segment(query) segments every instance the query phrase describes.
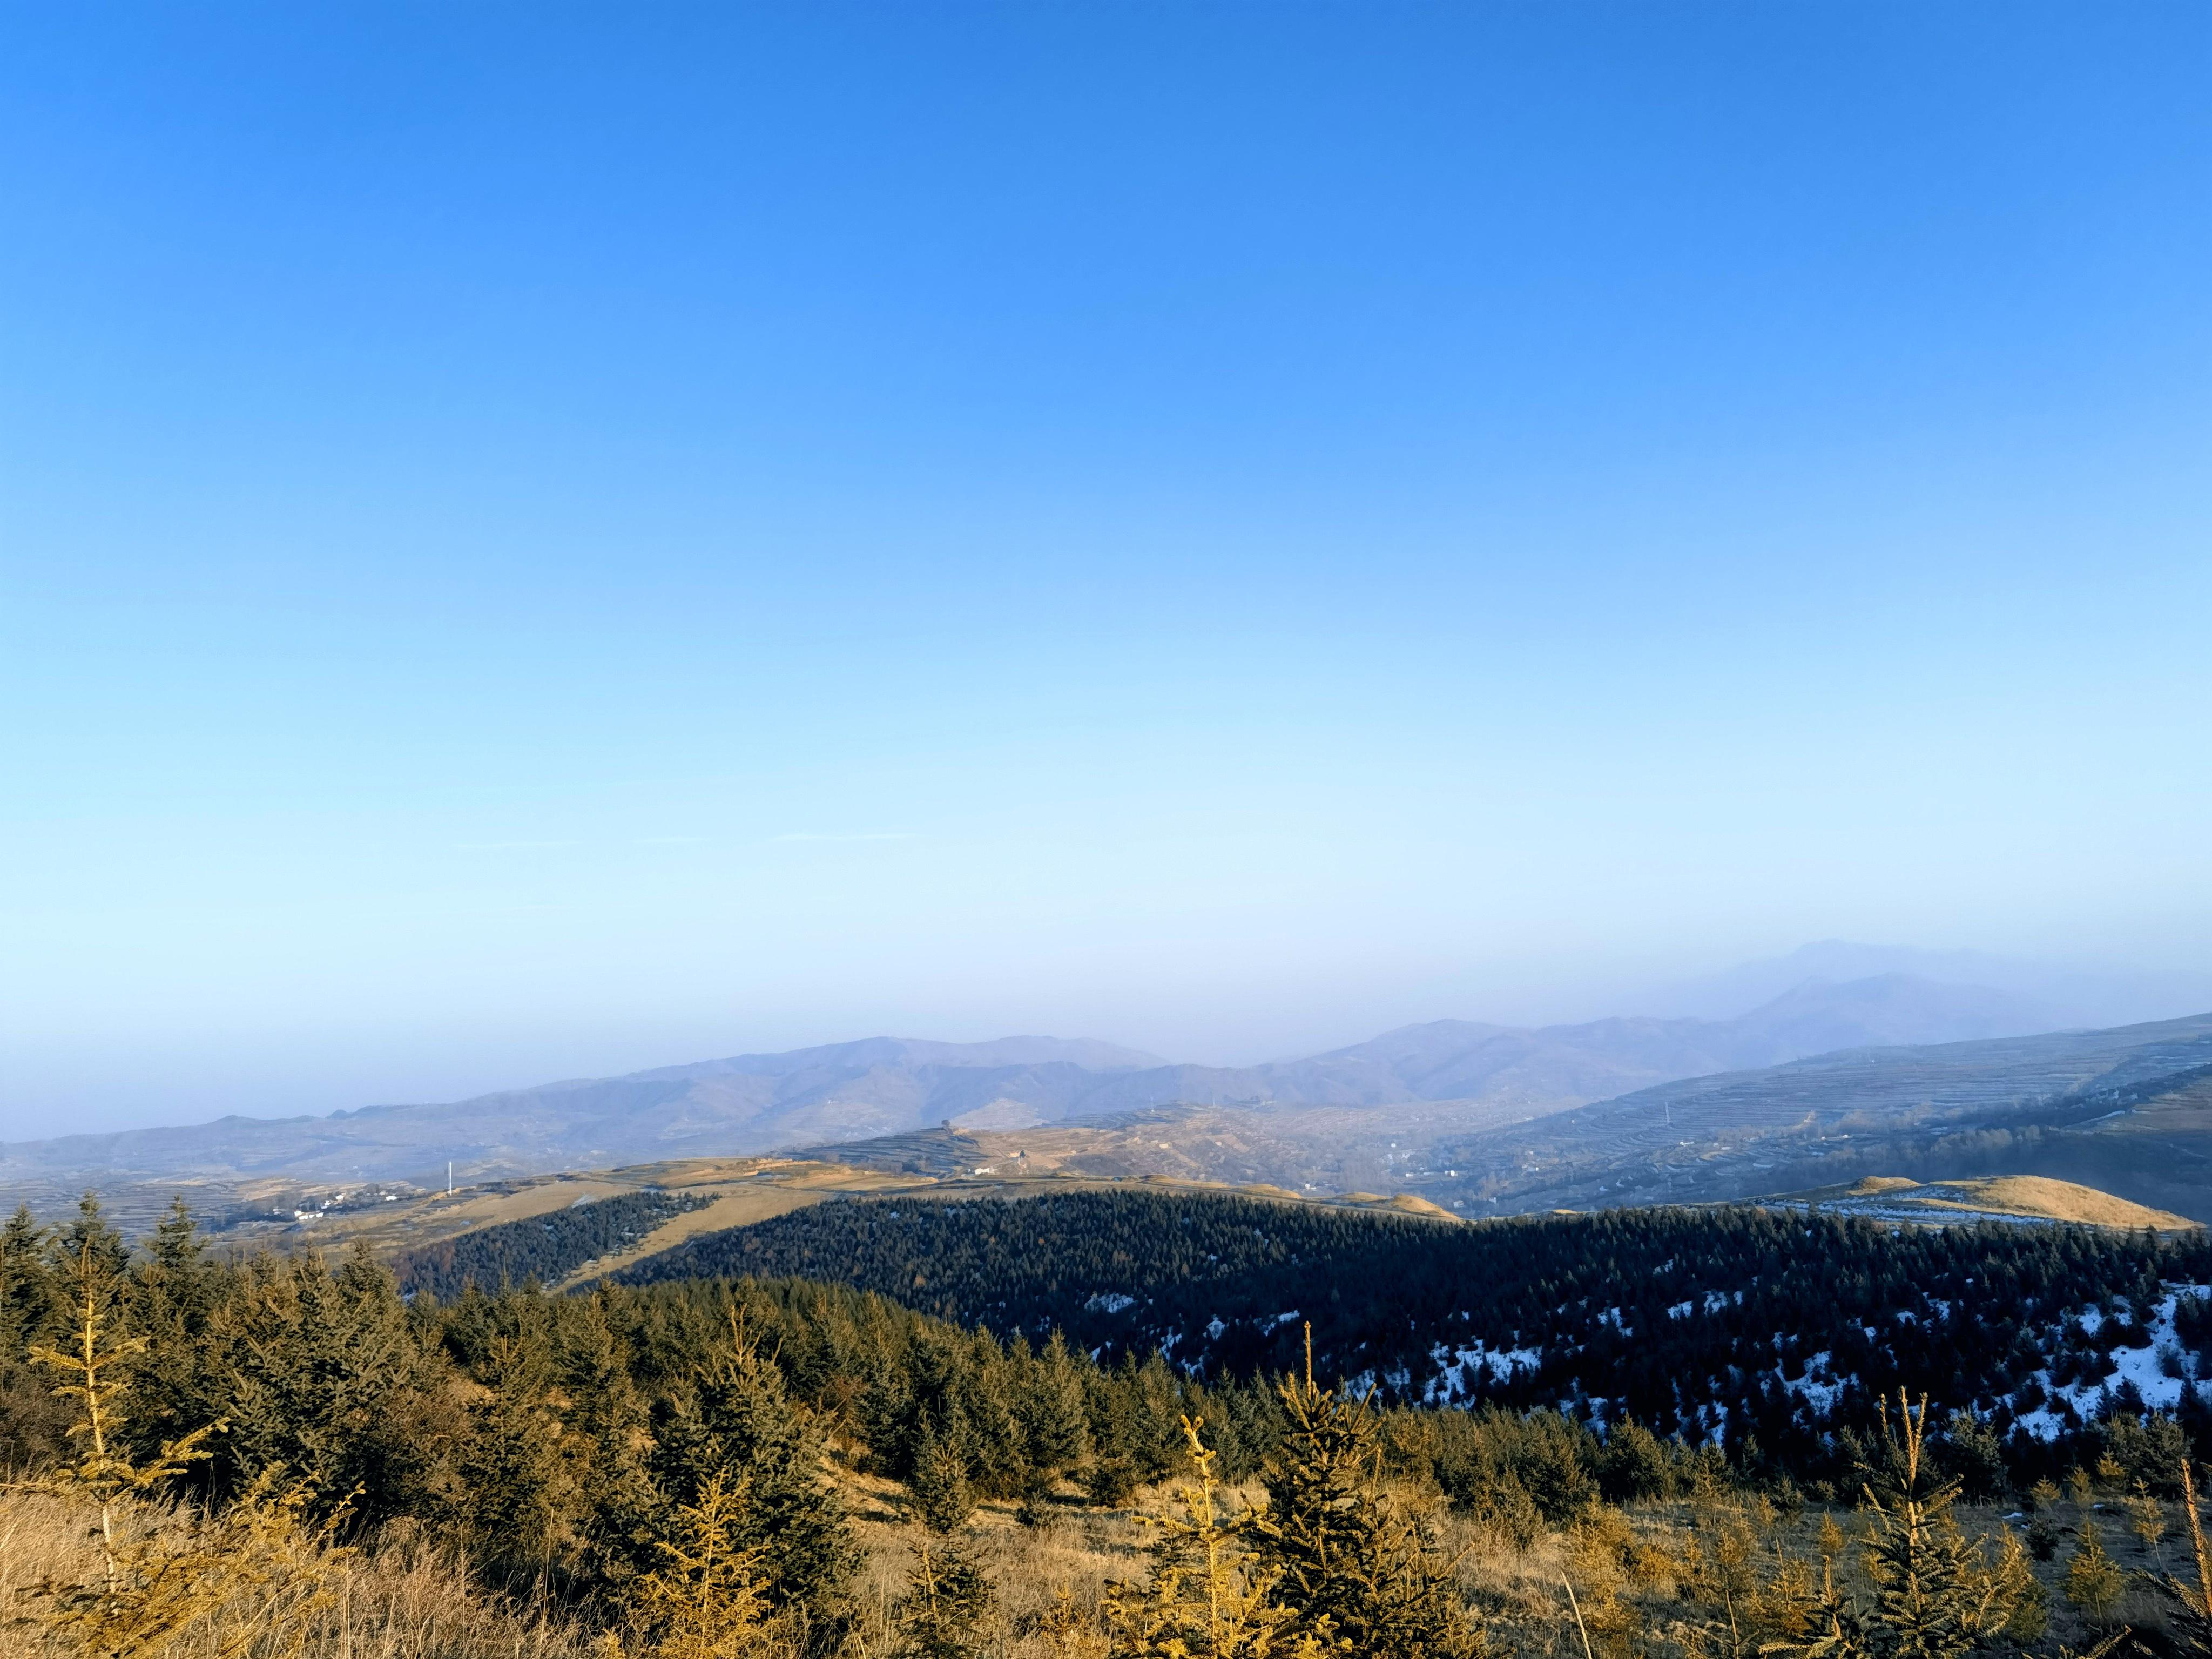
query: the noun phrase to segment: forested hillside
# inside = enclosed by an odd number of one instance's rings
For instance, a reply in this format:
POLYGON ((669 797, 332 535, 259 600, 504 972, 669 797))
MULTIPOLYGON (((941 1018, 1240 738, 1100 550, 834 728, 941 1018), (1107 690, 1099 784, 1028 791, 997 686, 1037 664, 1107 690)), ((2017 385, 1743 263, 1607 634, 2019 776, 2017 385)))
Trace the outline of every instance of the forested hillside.
MULTIPOLYGON (((561 1297, 520 1287, 407 1300, 369 1254, 214 1258, 181 1207, 135 1253, 90 1203, 52 1234, 21 1211, 0 1232, 0 1459, 46 1474, 35 1491, 0 1490, 11 1540, 78 1505, 75 1537, 100 1539, 102 1504, 138 1527, 185 1526, 185 1544, 95 1546, 88 1578, 24 1590, 51 1651, 112 1654, 160 1572, 213 1632, 323 1631, 314 1651, 355 1651, 324 1590, 359 1547, 417 1584, 435 1563, 527 1604, 570 1653, 762 1656, 1232 1653, 1244 1649, 1161 1644, 1218 1594, 1242 1595, 1269 1629, 1350 1632, 1368 1659, 1554 1654, 1558 1564, 1567 1562, 1604 1659, 1804 1652, 1830 1618, 1898 1638, 1875 1593, 1930 1529, 1951 1554, 1929 1616, 1972 1621, 1947 1653, 2052 1651, 2111 1627, 2125 1583, 2106 1547, 2097 1505, 2124 1501, 2151 1565, 2191 1447, 2184 1425, 2125 1412, 2048 1442, 2020 1433, 2007 1450, 1970 1414, 1875 1418, 1848 1389, 1831 1439, 1742 1431, 1664 1439, 1586 1392, 1524 1413, 1375 1405, 1317 1376, 1194 1376, 1127 1340, 1102 1364, 1065 1340, 963 1328, 863 1289, 790 1279, 690 1280, 561 1297), (987 1536, 1046 1535, 1071 1513, 1103 1525, 1164 1479, 1194 1483, 1186 1528, 1115 1547, 1111 1578, 1041 1607, 1044 1589, 978 1567, 987 1536), (1869 1483, 1924 1518, 1911 1539, 1858 1522, 1866 1565, 1854 1565, 1832 1524, 1794 1518, 1869 1483), (1972 1540, 1949 1516, 1955 1492, 1986 1498, 2012 1487, 2035 1506, 2039 1531, 1972 1540), (1267 1509, 1231 1528, 1212 1480, 1257 1480, 1267 1509), (2063 1520, 2075 1534, 2058 1627, 2045 1584, 2063 1520), (864 1542, 890 1524, 911 1543, 864 1568, 864 1542), (236 1603, 224 1587, 279 1583, 288 1599, 236 1603), (209 1524, 163 1519, 177 1497, 204 1504, 209 1524), (1540 1560, 1553 1588, 1535 1601, 1513 1588, 1540 1560), (1368 1565, 1330 1572, 1316 1537, 1368 1565), (1192 1584, 1191 1549, 1230 1577, 1192 1584), (1034 1611, 1013 1619, 997 1598, 1018 1592, 1034 1611), (105 1441, 82 1431, 96 1397, 105 1441)), ((1006 1272, 1003 1309, 1054 1295, 1040 1244, 1066 1247, 1066 1297, 1103 1273, 1148 1290, 1156 1319, 1185 1272, 1221 1297, 1235 1275, 1306 1298, 1338 1346, 1445 1291, 1510 1319, 1531 1346, 1486 1396, 1540 1401, 1559 1376, 1540 1345, 1581 1339, 1589 1365, 1652 1383, 1632 1337, 1690 1370, 1724 1351, 1796 1352, 1794 1328, 1752 1322, 1886 1294, 1908 1318, 1869 1321, 1900 1376, 1946 1378, 1933 1300, 1903 1287, 1988 1291, 1990 1320, 2014 1328, 2082 1294, 2106 1300, 2081 1331, 2111 1340, 2191 1258, 2166 1246, 2066 1232, 1901 1234, 1753 1215, 1615 1217, 1468 1230, 1242 1203, 1106 1194, 1084 1204, 823 1207, 851 1249, 878 1229, 908 1240, 907 1294, 974 1294, 1006 1272), (1353 1304, 1368 1292, 1389 1299, 1364 1326, 1353 1304)), ((2202 1304, 2175 1310, 2188 1341, 2212 1337, 2202 1304)), ((1066 1562, 1079 1549, 1066 1533, 1020 1559, 1066 1562)))
POLYGON ((492 1291, 509 1284, 553 1285, 580 1267, 645 1237, 665 1220, 707 1206, 711 1200, 695 1194, 651 1190, 578 1203, 563 1210, 483 1228, 402 1254, 393 1264, 402 1289, 410 1294, 425 1291, 446 1300, 471 1287, 492 1291))
POLYGON ((2212 1333, 2191 1289, 2212 1281, 2212 1250, 2198 1235, 2177 1242, 2069 1227, 1886 1228, 1869 1222, 1744 1208, 1627 1210, 1458 1226, 1228 1197, 1122 1191, 955 1203, 914 1200, 831 1202, 748 1228, 699 1237, 624 1273, 633 1284, 709 1276, 809 1276, 879 1292, 927 1312, 1035 1339, 1055 1328, 1107 1358, 1163 1351, 1182 1369, 1215 1379, 1290 1369, 1309 1322, 1318 1361, 1331 1374, 1370 1378, 1393 1400, 1562 1407, 1598 1423, 1626 1419, 1809 1469, 1822 1464, 1829 1426, 1870 1423, 1874 1401, 1902 1387, 1981 1413, 1997 1436, 2020 1438, 2019 1457, 2111 1412, 2161 1407, 2197 1421, 2206 1410, 2195 1378, 2212 1379, 2212 1333))

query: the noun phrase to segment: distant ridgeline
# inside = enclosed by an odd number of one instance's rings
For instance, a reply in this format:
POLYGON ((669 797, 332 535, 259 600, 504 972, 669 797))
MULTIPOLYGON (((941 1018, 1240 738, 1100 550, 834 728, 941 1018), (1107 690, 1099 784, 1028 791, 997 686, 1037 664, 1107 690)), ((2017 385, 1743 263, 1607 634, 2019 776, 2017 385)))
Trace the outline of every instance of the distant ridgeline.
POLYGON ((1741 1445, 1748 1434, 1770 1455, 1809 1453, 1825 1425, 1870 1419, 1875 1395, 1925 1390, 1945 1409, 1973 1406, 1997 1431, 2048 1440, 2112 1411, 2163 1410, 2212 1430, 2196 1378, 2212 1389, 2212 1312, 2197 1291, 2212 1281, 2212 1248, 2201 1232, 2176 1241, 2065 1226, 1891 1229, 1854 1219, 1744 1208, 1623 1210, 1459 1226, 1235 1197, 1140 1192, 1082 1192, 1029 1200, 831 1201, 740 1229, 699 1236, 617 1275, 630 1284, 717 1277, 804 1277, 877 1291, 925 1313, 1036 1339, 1056 1328, 1106 1360, 1161 1350, 1188 1372, 1213 1378, 1293 1369, 1310 1321, 1318 1370, 1373 1381, 1392 1401, 1562 1407, 1603 1423, 1631 1417, 1660 1432, 1741 1445))
POLYGON ((392 1263, 403 1292, 427 1292, 444 1301, 461 1295, 470 1285, 490 1293, 507 1285, 554 1285, 587 1263, 625 1248, 673 1217, 706 1206, 709 1200, 685 1194, 651 1190, 587 1201, 543 1215, 488 1227, 403 1254, 392 1263))

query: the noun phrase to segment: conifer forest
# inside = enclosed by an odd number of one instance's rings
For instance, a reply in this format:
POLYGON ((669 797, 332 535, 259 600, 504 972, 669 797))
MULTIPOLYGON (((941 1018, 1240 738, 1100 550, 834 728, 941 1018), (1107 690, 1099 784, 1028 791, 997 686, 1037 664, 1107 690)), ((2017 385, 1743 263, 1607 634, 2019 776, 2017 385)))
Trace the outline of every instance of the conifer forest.
POLYGON ((0 1440, 4 1440, 7 1641, 26 1655, 592 1654, 678 1659, 746 1655, 1535 1655, 1705 1659, 2212 1651, 2193 1457, 2203 1449, 2203 1246, 2068 1228, 1892 1229, 1754 1210, 1629 1212, 1459 1228, 1231 1199, 1137 1193, 953 1205, 831 1203, 671 1253, 643 1282, 550 1295, 530 1279, 479 1283, 465 1267, 512 1256, 496 1238, 425 1261, 211 1249, 181 1202, 141 1242, 125 1242, 90 1196, 64 1226, 19 1212, 0 1233, 0 1440), (2179 1408, 2160 1410, 2132 1387, 2129 1343, 2156 1337, 2179 1408))

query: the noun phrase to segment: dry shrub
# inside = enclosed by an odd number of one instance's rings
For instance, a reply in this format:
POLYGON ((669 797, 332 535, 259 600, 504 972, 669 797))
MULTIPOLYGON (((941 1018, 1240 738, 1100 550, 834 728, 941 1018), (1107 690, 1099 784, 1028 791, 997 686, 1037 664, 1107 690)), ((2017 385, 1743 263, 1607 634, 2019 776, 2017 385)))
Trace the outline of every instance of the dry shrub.
POLYGON ((1641 1628, 1642 1621, 1628 1596, 1634 1585, 1633 1566, 1639 1549, 1627 1516, 1618 1509, 1600 1504, 1563 1540, 1566 1577, 1574 1587, 1582 1620, 1595 1644, 1617 1648, 1641 1628))

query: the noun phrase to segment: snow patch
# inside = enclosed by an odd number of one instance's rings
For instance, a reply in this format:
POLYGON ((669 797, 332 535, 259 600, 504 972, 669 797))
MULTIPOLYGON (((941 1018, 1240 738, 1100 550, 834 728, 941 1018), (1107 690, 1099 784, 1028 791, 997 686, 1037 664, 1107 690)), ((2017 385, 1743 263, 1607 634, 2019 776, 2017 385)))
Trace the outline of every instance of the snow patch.
MULTIPOLYGON (((2047 1402, 2017 1417, 2018 1425, 2035 1438, 2051 1442, 2068 1428, 2101 1415, 2109 1396, 2130 1382, 2148 1411, 2171 1413, 2179 1408, 2185 1391, 2194 1389, 2201 1398, 2212 1400, 2212 1381, 2166 1376, 2160 1357, 2162 1348, 2182 1352, 2175 1326, 2177 1305, 2184 1297, 2212 1294, 2212 1287, 2168 1283, 2161 1287, 2166 1292, 2154 1308, 2142 1345, 2113 1344, 2106 1348, 2104 1366, 2090 1366, 2094 1375, 2072 1384, 2056 1384, 2048 1368, 2034 1373, 2033 1379, 2047 1402)), ((2072 1323, 2094 1338, 2111 1322, 2102 1308, 2094 1306, 2058 1321, 2046 1351, 2057 1350, 2057 1335, 2072 1323)))
POLYGON ((1475 1396, 1485 1381, 1500 1382, 1510 1381, 1517 1370, 1534 1370, 1541 1363, 1542 1349, 1534 1347, 1491 1348, 1485 1341, 1455 1346, 1440 1342, 1431 1346, 1431 1358, 1437 1371, 1422 1394, 1425 1404, 1446 1406, 1475 1396))

